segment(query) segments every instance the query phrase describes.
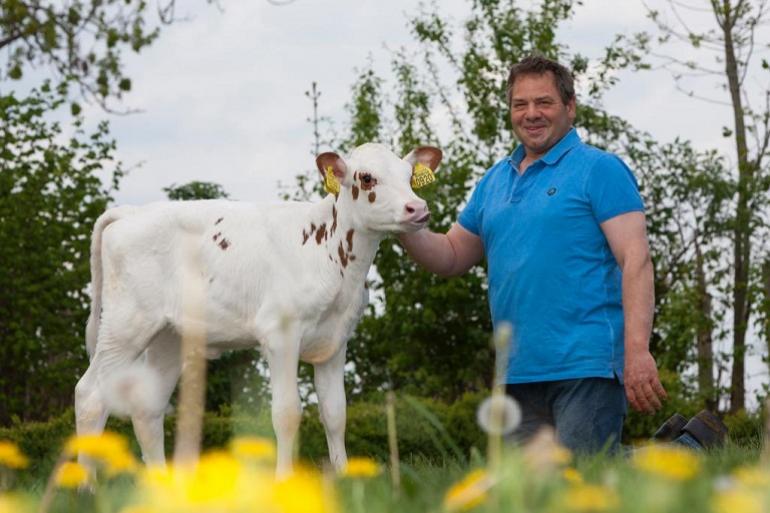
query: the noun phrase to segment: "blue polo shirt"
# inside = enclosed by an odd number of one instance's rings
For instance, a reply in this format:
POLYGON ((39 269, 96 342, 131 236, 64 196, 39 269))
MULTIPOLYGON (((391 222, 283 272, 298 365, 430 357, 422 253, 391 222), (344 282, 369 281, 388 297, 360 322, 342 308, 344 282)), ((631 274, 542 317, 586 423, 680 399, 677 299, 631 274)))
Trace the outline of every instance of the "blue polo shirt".
POLYGON ((488 262, 489 303, 494 326, 506 320, 514 327, 507 374, 507 383, 521 383, 592 377, 623 377, 623 316, 621 298, 621 273, 600 226, 604 221, 621 214, 644 209, 635 178, 627 166, 616 156, 581 142, 573 127, 547 154, 533 163, 520 175, 517 170, 524 156, 524 147, 520 144, 513 154, 493 165, 479 182, 458 221, 464 228, 481 237, 488 262))

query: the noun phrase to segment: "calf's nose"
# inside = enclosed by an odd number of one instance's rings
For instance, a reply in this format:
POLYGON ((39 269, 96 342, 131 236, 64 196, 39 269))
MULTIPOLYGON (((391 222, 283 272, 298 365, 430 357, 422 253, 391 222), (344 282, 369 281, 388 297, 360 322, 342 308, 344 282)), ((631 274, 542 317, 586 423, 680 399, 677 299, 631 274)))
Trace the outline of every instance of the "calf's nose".
POLYGON ((430 215, 427 205, 424 201, 411 201, 406 203, 405 210, 407 221, 416 222, 426 222, 430 215))

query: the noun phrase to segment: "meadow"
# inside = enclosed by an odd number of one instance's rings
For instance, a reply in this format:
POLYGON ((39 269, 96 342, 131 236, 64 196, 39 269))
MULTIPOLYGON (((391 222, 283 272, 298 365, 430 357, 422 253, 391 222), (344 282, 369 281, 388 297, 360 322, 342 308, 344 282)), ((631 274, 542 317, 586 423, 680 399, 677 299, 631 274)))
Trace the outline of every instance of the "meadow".
MULTIPOLYGON (((65 434, 71 430, 71 412, 51 422, 17 427, 0 433, 0 513, 52 512, 56 513, 265 512, 275 513, 416 512, 468 511, 491 512, 680 512, 749 513, 770 511, 770 462, 763 454, 760 434, 730 441, 723 447, 704 454, 670 445, 640 443, 615 456, 577 457, 556 443, 552 434, 544 433, 525 448, 497 444, 499 438, 479 436, 456 441, 473 426, 457 425, 457 417, 424 400, 402 398, 391 412, 400 419, 387 430, 388 416, 384 407, 351 408, 353 421, 347 429, 351 458, 344 471, 336 473, 324 463, 321 425, 310 421, 315 412, 306 415, 296 471, 291 476, 277 480, 274 476, 275 449, 266 415, 247 418, 207 416, 203 439, 205 449, 198 462, 151 469, 140 464, 127 421, 111 421, 105 435, 76 437, 65 434), (87 472, 76 463, 75 453, 87 454, 96 462, 97 474, 89 483, 87 472), (388 434, 396 438, 397 444, 389 443, 388 434)), ((479 403, 478 398, 469 398, 463 409, 479 403)), ((173 417, 167 425, 171 436, 173 417)))

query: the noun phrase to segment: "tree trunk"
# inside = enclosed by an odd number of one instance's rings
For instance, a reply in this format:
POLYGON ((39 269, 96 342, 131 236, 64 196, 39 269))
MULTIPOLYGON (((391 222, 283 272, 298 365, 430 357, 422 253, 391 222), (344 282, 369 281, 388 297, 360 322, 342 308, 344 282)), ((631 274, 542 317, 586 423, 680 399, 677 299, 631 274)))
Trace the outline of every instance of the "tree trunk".
POLYGON ((706 408, 713 412, 716 406, 713 370, 712 309, 712 299, 707 289, 707 285, 703 257, 697 238, 700 235, 696 233, 695 249, 696 253, 696 266, 697 292, 699 315, 697 326, 697 351, 699 392, 704 399, 706 408))
POLYGON ((751 306, 748 293, 748 277, 750 265, 751 246, 750 233, 750 211, 748 207, 753 191, 753 169, 748 159, 744 113, 740 92, 741 86, 733 36, 738 16, 746 12, 741 12, 727 0, 723 0, 721 7, 716 1, 712 1, 712 6, 723 34, 725 55, 725 68, 733 111, 735 127, 735 138, 738 167, 738 194, 735 221, 733 231, 734 260, 733 297, 733 362, 732 366, 730 412, 737 412, 745 407, 745 339, 751 306))

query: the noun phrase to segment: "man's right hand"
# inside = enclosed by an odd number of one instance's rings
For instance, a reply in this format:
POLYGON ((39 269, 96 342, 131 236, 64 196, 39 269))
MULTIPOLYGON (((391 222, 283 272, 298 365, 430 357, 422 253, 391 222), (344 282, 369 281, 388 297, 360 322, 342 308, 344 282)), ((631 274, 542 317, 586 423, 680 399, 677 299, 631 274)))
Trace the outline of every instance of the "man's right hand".
POLYGON ((429 271, 444 277, 462 275, 483 258, 483 244, 481 238, 455 223, 446 234, 439 234, 423 229, 416 232, 399 234, 399 239, 409 255, 419 264, 429 271))

